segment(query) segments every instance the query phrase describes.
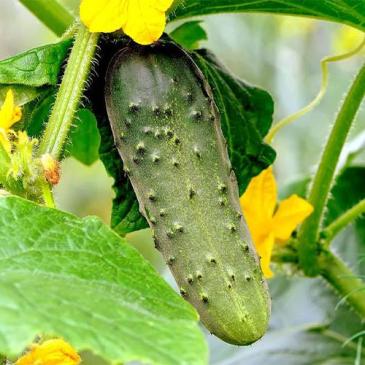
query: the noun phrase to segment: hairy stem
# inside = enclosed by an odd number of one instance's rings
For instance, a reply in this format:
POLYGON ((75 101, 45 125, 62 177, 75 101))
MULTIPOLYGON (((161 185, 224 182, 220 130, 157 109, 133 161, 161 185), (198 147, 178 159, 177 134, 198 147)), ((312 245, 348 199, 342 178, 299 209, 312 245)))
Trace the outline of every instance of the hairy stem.
POLYGON ((300 264, 306 275, 315 276, 318 272, 318 268, 316 264, 316 260, 318 252, 318 235, 324 212, 335 173, 339 158, 341 152, 353 122, 363 99, 365 92, 365 64, 364 64, 354 81, 347 95, 333 127, 322 155, 319 167, 313 181, 309 195, 308 200, 315 208, 313 213, 303 224, 299 233, 299 258, 300 264))
POLYGON ((365 283, 349 269, 341 259, 335 256, 332 252, 325 250, 319 256, 317 261, 321 276, 338 291, 342 298, 341 301, 345 301, 353 308, 354 308, 361 318, 361 319, 365 319, 365 283))
POLYGON ((327 241, 329 242, 343 229, 362 214, 365 214, 365 198, 358 203, 339 217, 328 226, 323 232, 327 241))
MULTIPOLYGON (((322 276, 337 292, 341 298, 340 303, 347 302, 359 315, 363 319, 365 319, 365 283, 361 279, 361 278, 352 272, 341 259, 334 255, 330 250, 322 249, 317 258, 317 265, 319 269, 318 274, 322 276)), ((295 247, 278 247, 273 251, 272 261, 279 263, 296 265, 298 262, 298 256, 295 247)))
POLYGON ((49 207, 50 208, 55 208, 55 203, 51 187, 47 182, 44 182, 42 186, 42 195, 44 202, 45 206, 49 207))
POLYGON ((49 152, 56 160, 59 158, 66 140, 80 102, 90 70, 97 46, 98 37, 98 33, 91 33, 81 24, 76 35, 75 41, 65 72, 50 118, 40 145, 39 152, 40 156, 49 152))
POLYGON ((52 31, 58 36, 61 36, 66 30, 74 21, 73 15, 62 5, 56 0, 20 0, 21 3, 27 8, 44 24, 52 31))

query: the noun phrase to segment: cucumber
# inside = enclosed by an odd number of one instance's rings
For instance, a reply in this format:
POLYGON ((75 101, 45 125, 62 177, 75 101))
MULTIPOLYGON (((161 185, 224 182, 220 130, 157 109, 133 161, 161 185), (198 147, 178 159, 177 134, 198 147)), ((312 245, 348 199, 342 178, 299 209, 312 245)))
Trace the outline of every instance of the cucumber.
POLYGON ((154 232, 155 244, 170 267, 182 294, 199 312, 201 320, 210 332, 225 341, 236 345, 247 345, 259 339, 266 331, 270 314, 270 300, 266 283, 262 275, 257 257, 252 245, 248 230, 240 209, 237 182, 228 157, 226 145, 220 126, 220 117, 209 86, 191 57, 176 44, 164 40, 145 48, 131 43, 118 52, 110 62, 106 77, 105 96, 108 115, 117 148, 123 161, 124 171, 129 177, 139 201, 140 209, 154 232))

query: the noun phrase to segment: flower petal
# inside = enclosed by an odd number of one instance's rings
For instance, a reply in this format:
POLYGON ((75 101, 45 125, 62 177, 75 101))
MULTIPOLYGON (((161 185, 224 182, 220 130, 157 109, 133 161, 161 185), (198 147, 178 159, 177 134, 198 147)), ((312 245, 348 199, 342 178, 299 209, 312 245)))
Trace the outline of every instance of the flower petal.
POLYGON ((82 0, 80 7, 80 17, 82 22, 86 25, 90 32, 102 32, 106 33, 113 32, 122 28, 125 24, 127 20, 128 12, 129 0, 82 0))
POLYGON ((102 32, 106 33, 115 31, 121 29, 136 42, 143 45, 150 44, 159 39, 163 32, 166 24, 166 20, 165 13, 172 4, 174 0, 106 0, 102 1, 98 0, 82 0, 80 7, 80 16, 83 23, 88 27, 91 32, 102 32))
POLYGON ((19 115, 15 115, 17 110, 20 108, 15 108, 14 103, 14 95, 11 89, 7 91, 6 97, 4 103, 1 108, 0 111, 0 128, 2 128, 6 131, 10 129, 13 124, 19 120, 20 120, 19 115))
POLYGON ((261 268, 265 277, 265 278, 269 278, 273 277, 273 273, 270 268, 271 259, 274 243, 274 236, 273 234, 269 234, 269 235, 265 237, 265 239, 259 242, 254 242, 257 251, 259 256, 260 256, 260 262, 261 268))
POLYGON ((151 44, 160 38, 165 28, 166 22, 166 18, 165 13, 172 4, 174 0, 130 0, 129 5, 127 21, 123 28, 124 32, 132 38, 136 42, 143 45, 151 44))
POLYGON ((304 221, 313 211, 313 206, 303 199, 296 195, 291 195, 288 199, 284 200, 280 203, 279 207, 273 218, 273 230, 275 238, 276 238, 282 241, 287 241, 290 237, 292 233, 298 225, 304 221))
POLYGON ((11 144, 9 140, 8 136, 6 132, 3 128, 0 128, 0 143, 6 152, 10 155, 11 151, 11 144))
POLYGON ((272 172, 272 168, 270 167, 259 174, 259 175, 252 179, 245 193, 240 198, 241 207, 253 237, 266 236, 271 229, 272 218, 276 204, 277 194, 277 188, 274 176, 272 172))
POLYGON ((76 351, 68 343, 61 339, 53 339, 44 342, 39 345, 34 345, 30 351, 21 357, 17 360, 16 365, 78 365, 81 361, 80 357, 76 351))

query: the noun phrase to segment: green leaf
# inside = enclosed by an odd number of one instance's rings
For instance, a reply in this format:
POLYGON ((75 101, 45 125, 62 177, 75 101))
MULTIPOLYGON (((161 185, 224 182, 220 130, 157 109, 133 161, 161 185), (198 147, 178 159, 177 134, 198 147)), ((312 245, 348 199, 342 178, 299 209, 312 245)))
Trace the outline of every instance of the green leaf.
POLYGON ((36 99, 45 92, 45 88, 39 88, 22 85, 18 85, 0 84, 0 106, 4 103, 7 93, 11 89, 14 94, 14 101, 17 106, 22 106, 36 99))
POLYGON ((0 261, 0 353, 14 358, 39 335, 59 336, 64 338, 78 350, 89 350, 114 364, 135 361, 159 365, 193 364, 202 365, 207 363, 207 351, 203 336, 197 325, 197 314, 190 305, 181 298, 162 280, 151 266, 131 247, 98 219, 91 217, 80 219, 57 210, 41 207, 19 198, 9 197, 0 199, 0 237, 1 242, 0 261))
MULTIPOLYGON (((328 225, 360 201, 365 198, 365 167, 350 167, 345 170, 342 173, 337 179, 335 184, 331 192, 331 198, 328 203, 328 208, 325 220, 325 225, 328 225)), ((365 215, 356 220, 356 230, 359 237, 362 242, 365 243, 365 215)))
POLYGON ((65 59, 73 40, 66 40, 61 42, 44 46, 30 50, 0 62, 0 84, 13 84, 24 85, 32 87, 38 87, 46 85, 56 85, 58 81, 58 77, 61 69, 61 66, 65 59))
POLYGON ((171 12, 170 17, 171 20, 204 15, 221 13, 244 12, 256 12, 293 15, 300 16, 307 16, 330 21, 343 23, 365 31, 365 0, 330 0, 326 1, 314 0, 185 0, 175 11, 171 12))
POLYGON ((99 152, 100 157, 108 173, 114 180, 113 189, 115 193, 115 197, 113 203, 111 222, 111 226, 119 235, 124 236, 128 233, 142 229, 147 228, 148 224, 146 220, 139 211, 139 204, 135 195, 134 191, 130 182, 123 170, 123 163, 114 145, 114 141, 108 121, 99 116, 99 129, 101 136, 101 144, 99 152))
POLYGON ((244 191, 251 178, 255 176, 272 164, 275 159, 276 155, 275 151, 269 146, 263 143, 263 139, 269 130, 272 123, 272 118, 274 106, 271 96, 265 91, 256 87, 247 84, 229 73, 217 60, 214 55, 204 49, 193 53, 193 57, 204 74, 213 90, 214 98, 220 112, 222 129, 228 144, 228 150, 232 164, 236 174, 241 194, 244 191))
POLYGON ((46 92, 42 94, 42 96, 33 102, 26 105, 23 110, 25 115, 23 116, 24 122, 24 127, 27 131, 28 135, 35 138, 40 138, 43 132, 45 124, 48 120, 53 105, 56 97, 57 89, 53 87, 49 87, 46 92))
POLYGON ((198 48, 201 41, 208 39, 207 33, 201 25, 202 21, 197 20, 195 21, 190 21, 183 24, 178 27, 173 31, 169 34, 172 39, 186 49, 193 50, 198 48))
POLYGON ((82 163, 89 166, 99 159, 99 150, 101 137, 97 125, 97 121, 95 116, 89 109, 82 109, 77 112, 75 127, 71 131, 67 149, 67 153, 75 158, 82 163))

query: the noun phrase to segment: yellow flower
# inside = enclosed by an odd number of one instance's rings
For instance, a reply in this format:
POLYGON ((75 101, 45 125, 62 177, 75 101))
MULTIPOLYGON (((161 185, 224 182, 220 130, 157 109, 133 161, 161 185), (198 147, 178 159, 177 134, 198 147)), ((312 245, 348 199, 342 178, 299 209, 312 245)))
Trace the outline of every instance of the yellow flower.
POLYGON ((92 32, 102 32, 107 33, 116 31, 121 29, 136 42, 143 45, 151 44, 160 38, 164 30, 166 23, 166 18, 165 13, 173 3, 173 0, 82 0, 80 7, 80 16, 82 21, 88 28, 92 32))
POLYGON ((15 365, 78 365, 81 361, 80 357, 76 351, 68 343, 61 339, 53 339, 44 342, 40 344, 33 345, 30 351, 21 357, 17 360, 15 365))
POLYGON ((8 135, 11 131, 11 127, 17 122, 21 119, 22 113, 20 107, 14 105, 14 96, 12 90, 8 90, 5 101, 0 110, 0 142, 6 151, 10 154, 11 146, 8 135))
POLYGON ((246 191, 240 199, 241 206, 257 251, 261 259, 261 267, 266 278, 271 278, 273 274, 270 268, 270 264, 272 252, 275 243, 285 243, 290 237, 295 228, 309 216, 313 212, 313 207, 305 200, 294 194, 280 203, 276 211, 275 210, 277 203, 277 188, 275 179, 271 166, 256 177, 252 179, 246 191))

